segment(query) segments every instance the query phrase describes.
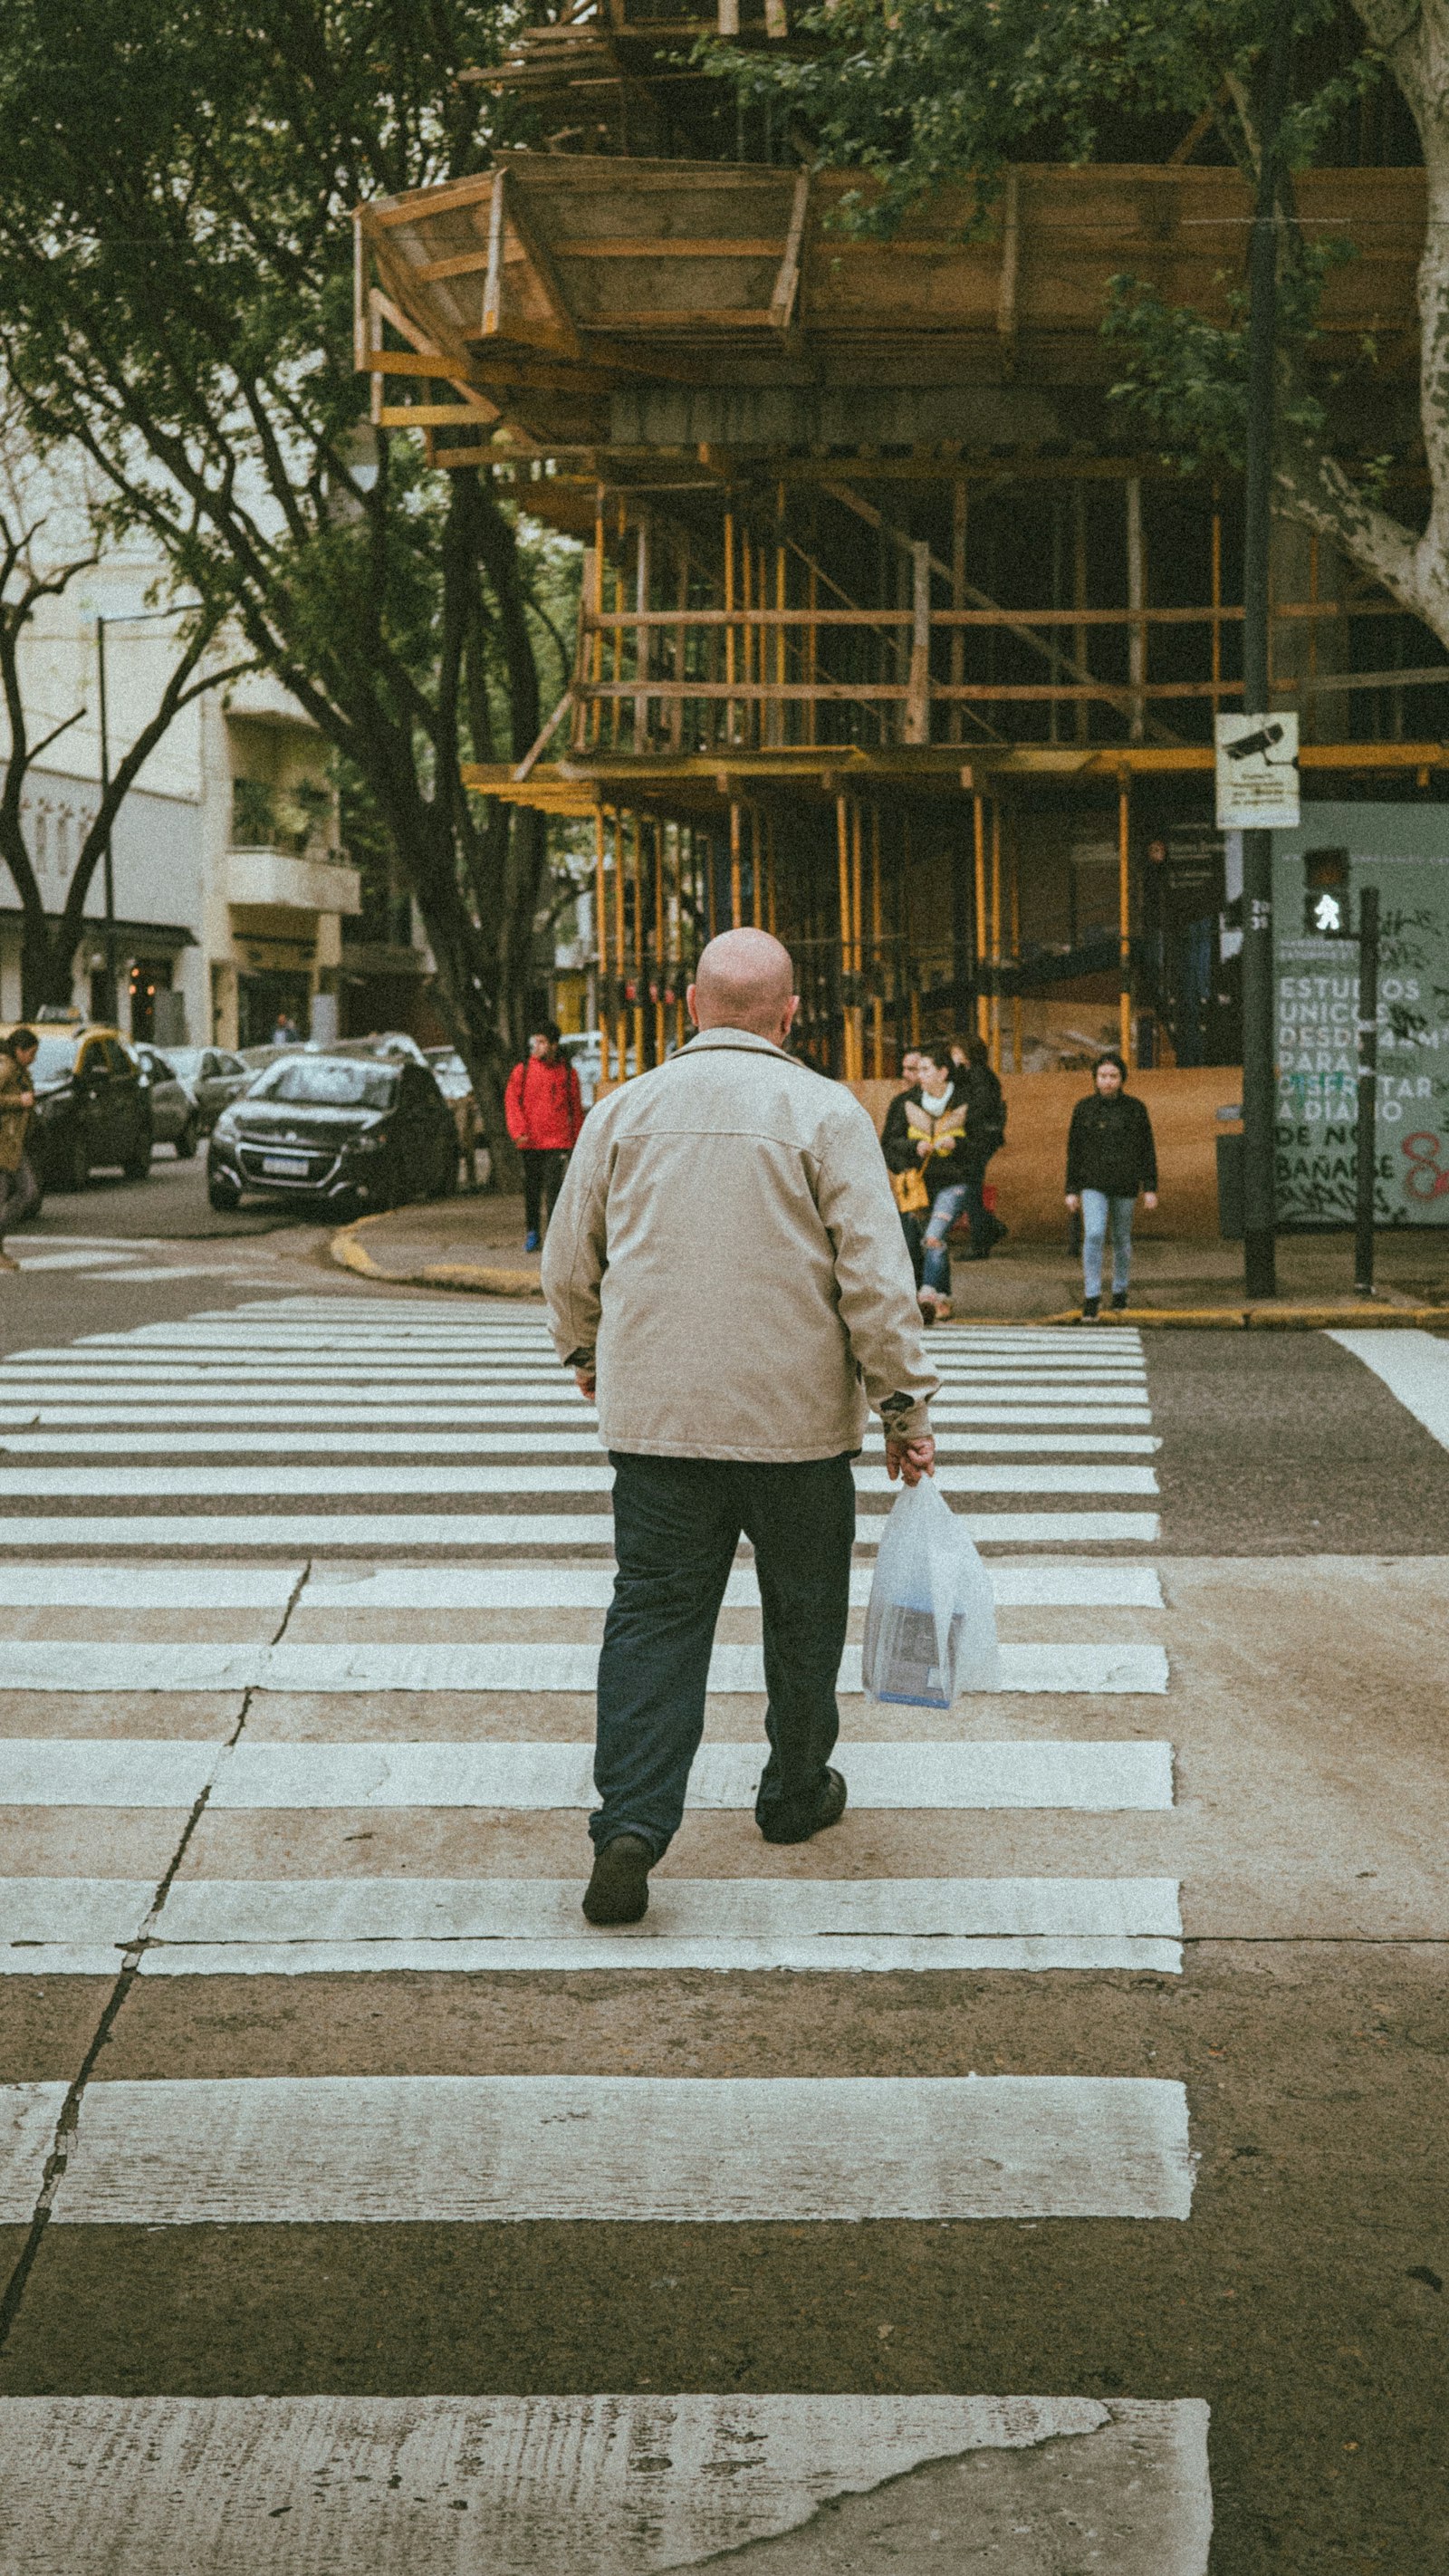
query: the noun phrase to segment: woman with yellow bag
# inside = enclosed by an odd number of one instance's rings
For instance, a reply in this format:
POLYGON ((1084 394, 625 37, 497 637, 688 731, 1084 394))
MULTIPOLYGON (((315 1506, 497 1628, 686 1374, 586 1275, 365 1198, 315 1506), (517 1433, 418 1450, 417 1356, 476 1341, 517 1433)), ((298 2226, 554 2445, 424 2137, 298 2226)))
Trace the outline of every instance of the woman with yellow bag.
POLYGON ((976 1159, 967 1146, 968 1084, 946 1056, 924 1046, 918 1050, 920 1079, 890 1104, 881 1140, 918 1283, 918 1302, 927 1325, 951 1315, 950 1228, 971 1199, 977 1178, 976 1159))

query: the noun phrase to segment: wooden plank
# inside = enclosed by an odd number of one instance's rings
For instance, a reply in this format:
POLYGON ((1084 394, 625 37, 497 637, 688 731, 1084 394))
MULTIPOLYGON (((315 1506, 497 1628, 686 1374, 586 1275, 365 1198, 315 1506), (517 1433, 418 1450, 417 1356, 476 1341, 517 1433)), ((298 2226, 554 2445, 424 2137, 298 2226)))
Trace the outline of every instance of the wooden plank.
POLYGON ((458 181, 411 192, 400 198, 371 205, 366 210, 370 224, 394 227, 415 223, 466 205, 480 203, 489 196, 492 186, 492 173, 480 173, 458 181))
POLYGON ((788 329, 793 319, 800 281, 803 244, 809 204, 811 174, 808 168, 801 171, 796 179, 788 236, 771 300, 770 312, 772 321, 779 330, 788 329))
MULTIPOLYGON (((549 245, 536 227, 526 205, 526 191, 515 178, 509 195, 508 210, 513 232, 523 250, 530 272, 552 315, 563 342, 574 357, 583 355, 582 344, 549 245)), ((505 180, 500 172, 499 187, 501 192, 505 180)))
POLYGON ((424 261, 413 267, 411 273, 418 281, 427 283, 450 279, 456 276, 486 271, 489 259, 486 250, 476 249, 446 257, 424 261))
POLYGON ((353 216, 353 314, 354 370, 367 371, 370 353, 369 309, 368 305, 369 265, 364 209, 358 208, 353 216))
POLYGON ((377 425, 387 428, 419 428, 441 426, 483 425, 486 420, 495 420, 501 416, 491 405, 477 410, 459 405, 425 403, 412 405, 382 405, 376 415, 377 425))
POLYGON ((931 561, 929 544, 923 539, 912 544, 913 603, 911 656, 905 715, 904 738, 908 744, 920 745, 930 742, 930 595, 931 561))
POLYGON ((1020 173, 1014 166, 1007 169, 1004 186, 1001 258, 997 303, 997 329, 1002 351, 1003 374, 1009 377, 1014 372, 1018 329, 1018 292, 1020 261, 1020 173))
POLYGON ((779 261, 788 245, 778 237, 725 237, 682 239, 674 236, 601 238, 589 237, 567 237, 556 242, 554 256, 559 259, 600 261, 614 259, 703 259, 740 258, 779 261))
POLYGON ((481 321, 481 332, 486 336, 498 333, 501 309, 502 259, 506 173, 500 169, 494 177, 490 204, 485 285, 481 321))
POLYGON ((576 688, 572 683, 556 706, 523 759, 512 773, 513 784, 521 784, 527 781, 543 752, 576 702, 576 688))
POLYGON ((611 310, 595 319, 579 316, 579 326, 582 331, 635 331, 642 334, 683 330, 707 330, 750 331, 771 326, 773 317, 770 308, 713 307, 688 309, 657 308, 641 311, 620 312, 611 310))

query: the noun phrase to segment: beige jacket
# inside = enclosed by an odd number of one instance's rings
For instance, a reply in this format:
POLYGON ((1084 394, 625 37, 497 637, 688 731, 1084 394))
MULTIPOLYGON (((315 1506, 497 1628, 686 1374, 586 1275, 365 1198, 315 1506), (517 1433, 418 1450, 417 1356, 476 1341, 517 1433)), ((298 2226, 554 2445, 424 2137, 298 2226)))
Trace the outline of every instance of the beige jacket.
POLYGON ((566 1362, 596 1353, 600 1431, 609 1450, 739 1461, 805 1461, 858 1450, 871 1407, 906 1438, 929 1431, 927 1405, 939 1382, 926 1363, 910 1262, 872 1122, 853 1095, 758 1035, 716 1027, 661 1067, 618 1088, 589 1112, 548 1230, 541 1273, 557 1351, 566 1362))
POLYGON ((33 1070, 24 1070, 8 1049, 0 1046, 0 1171, 16 1172, 22 1162, 31 1112, 20 1104, 25 1096, 33 1091, 33 1070))

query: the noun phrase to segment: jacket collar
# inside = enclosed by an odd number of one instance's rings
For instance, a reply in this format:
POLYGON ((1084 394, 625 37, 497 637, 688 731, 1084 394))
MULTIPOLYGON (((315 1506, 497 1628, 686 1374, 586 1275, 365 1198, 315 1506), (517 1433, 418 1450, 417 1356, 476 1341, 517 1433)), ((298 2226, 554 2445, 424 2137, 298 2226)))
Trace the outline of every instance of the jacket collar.
POLYGON ((758 1034, 738 1027, 720 1025, 705 1031, 696 1031, 688 1043, 687 1053, 702 1049, 728 1048, 767 1053, 790 1062, 798 1061, 773 1041, 758 1034))

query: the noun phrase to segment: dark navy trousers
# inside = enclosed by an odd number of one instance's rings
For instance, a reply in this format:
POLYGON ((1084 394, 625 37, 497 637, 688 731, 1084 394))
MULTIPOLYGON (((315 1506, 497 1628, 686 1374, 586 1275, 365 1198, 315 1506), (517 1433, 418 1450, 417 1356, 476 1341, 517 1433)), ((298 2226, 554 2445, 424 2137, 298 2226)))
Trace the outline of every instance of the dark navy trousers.
POLYGON ((809 1462, 745 1463, 611 1452, 617 1575, 599 1665, 595 1782, 602 1804, 589 1821, 594 1844, 600 1848, 624 1832, 639 1835, 660 1857, 680 1826, 692 1761, 701 1741, 710 1655, 719 1612, 741 1535, 753 1544, 762 1604, 769 1754, 756 1796, 756 1821, 788 1833, 814 1820, 839 1727, 836 1684, 846 1631, 856 1513, 850 1455, 809 1462))

